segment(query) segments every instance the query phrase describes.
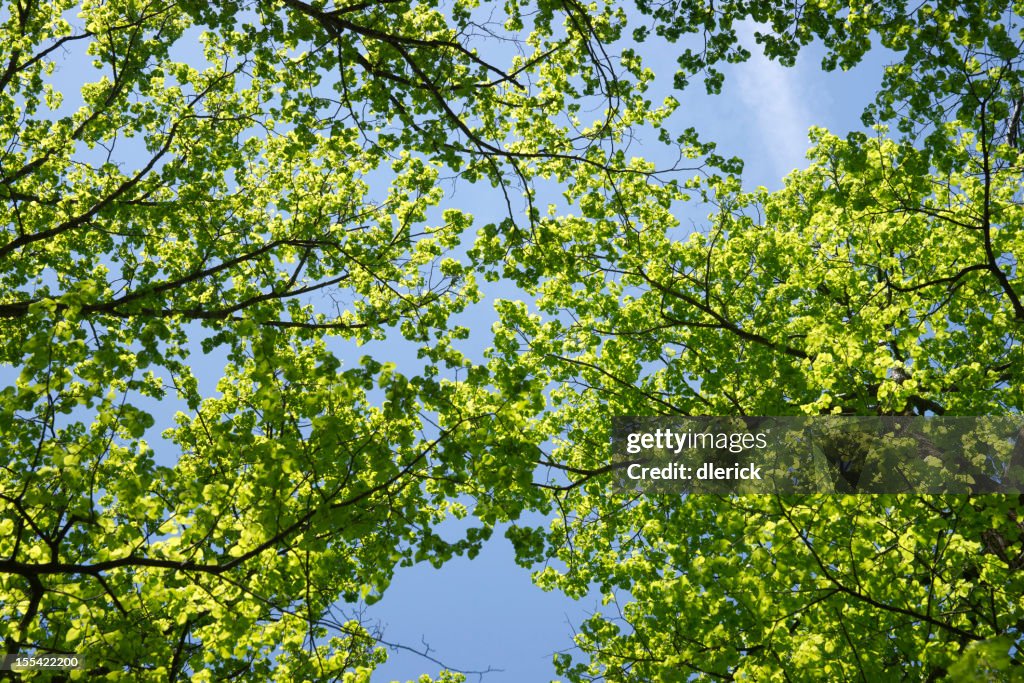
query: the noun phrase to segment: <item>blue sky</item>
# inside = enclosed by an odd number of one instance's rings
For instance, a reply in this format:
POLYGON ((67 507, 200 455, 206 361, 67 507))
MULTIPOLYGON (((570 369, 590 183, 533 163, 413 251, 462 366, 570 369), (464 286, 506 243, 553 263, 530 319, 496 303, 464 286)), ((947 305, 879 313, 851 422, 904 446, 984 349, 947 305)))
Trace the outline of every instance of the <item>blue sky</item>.
MULTIPOLYGON (((601 608, 597 593, 575 602, 557 594, 545 593, 531 584, 529 570, 515 566, 511 545, 498 531, 476 560, 454 559, 439 570, 427 565, 399 569, 385 597, 364 615, 384 628, 384 639, 423 650, 425 642, 431 648, 430 655, 450 666, 466 670, 499 669, 481 676, 467 676, 491 683, 517 683, 555 680, 552 653, 572 649, 572 631, 592 612, 601 608)), ((699 80, 678 98, 682 105, 675 115, 680 129, 694 125, 705 140, 718 142, 718 153, 745 159, 744 187, 779 188, 786 173, 805 166, 808 128, 822 126, 842 135, 861 128, 860 115, 880 81, 884 55, 876 55, 854 70, 827 74, 820 71, 821 50, 808 47, 793 68, 780 67, 756 51, 748 62, 728 67, 722 95, 707 96, 699 80)), ((438 664, 400 649, 372 676, 374 681, 407 681, 422 673, 437 673, 438 664)), ((663 83, 670 84, 675 65, 671 46, 647 46, 646 62, 663 83)), ((485 337, 493 318, 479 310, 476 331, 485 337)), ((659 160, 657 146, 646 149, 635 147, 629 153, 659 160)), ((743 27, 740 34, 752 43, 753 26, 743 27)), ((523 522, 545 526, 547 519, 537 516, 523 522)), ((486 207, 479 207, 478 222, 485 222, 486 207)), ((700 226, 705 215, 688 216, 700 226)), ((658 102, 663 93, 653 93, 651 99, 658 102)))

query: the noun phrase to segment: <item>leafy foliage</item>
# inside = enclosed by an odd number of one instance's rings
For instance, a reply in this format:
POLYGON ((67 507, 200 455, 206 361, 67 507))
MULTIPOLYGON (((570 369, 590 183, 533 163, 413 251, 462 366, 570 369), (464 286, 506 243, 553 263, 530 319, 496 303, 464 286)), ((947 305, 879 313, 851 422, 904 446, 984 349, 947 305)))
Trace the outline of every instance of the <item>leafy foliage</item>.
POLYGON ((843 138, 814 129, 808 169, 791 174, 778 192, 744 191, 730 178, 697 179, 684 186, 633 187, 628 223, 601 198, 600 181, 578 178, 573 190, 582 214, 573 224, 553 220, 548 244, 534 246, 530 262, 551 263, 535 293, 541 316, 507 307, 497 336, 521 342, 499 349, 498 364, 535 366, 557 408, 544 418, 555 445, 546 462, 560 474, 549 481, 560 514, 548 529, 514 533, 524 563, 555 556, 560 562, 536 574, 539 585, 579 597, 598 584, 609 608, 583 624, 575 639, 586 660, 560 655, 555 664, 571 680, 880 680, 896 671, 920 680, 1018 676, 1024 531, 1020 522, 1024 500, 1013 497, 671 497, 626 495, 605 477, 612 415, 1000 414, 1024 408, 1020 260, 1022 252, 1021 21, 1019 7, 884 4, 838 12, 838 6, 802 5, 799 19, 786 7, 747 2, 671 9, 640 3, 653 17, 657 33, 671 40, 700 29, 713 34, 701 55, 683 52, 683 73, 743 55, 730 26, 746 16, 772 24, 760 37, 769 53, 787 62, 815 36, 829 48, 824 66, 857 63, 873 38, 898 53, 865 117, 875 128, 843 138), (692 191, 714 207, 705 229, 684 232, 674 208, 692 191))
POLYGON ((382 655, 365 627, 334 611, 337 600, 373 602, 386 588, 397 565, 475 553, 495 522, 541 501, 540 493, 521 483, 531 461, 519 453, 500 472, 487 463, 512 454, 517 414, 493 398, 467 396, 466 383, 451 377, 471 365, 451 345, 467 332, 450 320, 481 296, 463 245, 474 218, 445 200, 443 181, 494 186, 506 192, 508 216, 502 228, 515 232, 521 211, 507 192, 528 185, 540 166, 614 168, 614 143, 624 125, 649 117, 639 66, 615 63, 598 49, 618 31, 618 11, 549 3, 529 13, 511 3, 504 21, 491 20, 468 2, 323 3, 45 2, 31 0, 5 9, 0 30, 0 195, 0 363, 14 371, 0 394, 0 441, 6 456, 0 475, 0 631, 6 651, 88 652, 92 668, 74 676, 110 680, 364 680, 382 655), (355 346, 403 338, 424 360, 417 374, 401 373, 389 359, 354 353, 355 346), (461 539, 444 538, 435 529, 449 514, 465 515, 460 494, 492 499, 502 496, 461 539), (609 108, 598 126, 573 137, 571 112, 591 98, 609 108), (505 41, 509 49, 487 61, 476 48, 484 41, 505 41), (158 435, 155 417, 176 410, 173 423, 158 435), (226 364, 218 382, 202 375, 217 361, 226 364))
POLYGON ((338 605, 380 598, 397 566, 475 554, 496 525, 529 510, 559 511, 549 530, 511 527, 521 563, 557 559, 536 581, 578 597, 596 583, 619 611, 590 618, 576 639, 588 661, 556 660, 569 680, 877 678, 896 667, 926 679, 1006 674, 1020 666, 1022 502, 1014 498, 627 498, 606 482, 609 417, 616 414, 983 414, 1022 410, 1022 68, 1020 3, 656 3, 638 0, 635 10, 610 3, 355 2, 26 2, 0 13, 0 362, 9 372, 0 397, 0 631, 6 651, 90 652, 91 669, 71 676, 99 680, 366 680, 384 655, 370 630, 338 605), (750 56, 735 27, 752 19, 766 54, 788 64, 813 40, 825 44, 825 69, 851 67, 877 42, 897 54, 864 118, 873 134, 813 131, 810 164, 776 192, 741 188, 738 160, 724 160, 692 130, 674 131, 670 119, 679 99, 648 100, 654 74, 622 36, 680 41, 676 88, 703 72, 709 91, 721 88, 720 65, 750 56), (460 317, 484 296, 480 280, 502 280, 533 302, 497 300, 493 344, 480 364, 463 355, 460 317), (627 153, 640 131, 677 150, 681 164, 663 169, 627 153), (460 192, 493 192, 500 216, 480 226, 457 202, 460 192), (679 207, 691 198, 713 207, 705 229, 683 233, 679 207), (417 350, 420 368, 398 368, 381 340, 417 350), (440 532, 445 518, 473 514, 477 522, 459 539, 440 532), (205 376, 211 362, 224 363, 219 382, 205 376), (156 426, 172 405, 174 424, 156 426))

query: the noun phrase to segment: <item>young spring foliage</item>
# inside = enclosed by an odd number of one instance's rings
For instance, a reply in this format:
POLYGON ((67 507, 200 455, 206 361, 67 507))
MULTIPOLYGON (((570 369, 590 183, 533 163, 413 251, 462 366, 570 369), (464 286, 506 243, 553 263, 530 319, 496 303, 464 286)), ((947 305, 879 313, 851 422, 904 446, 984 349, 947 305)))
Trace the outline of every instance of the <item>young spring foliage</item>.
POLYGON ((483 388, 490 379, 452 346, 467 333, 451 319, 480 298, 468 248, 475 220, 445 193, 451 183, 493 189, 503 208, 484 231, 527 234, 535 218, 519 197, 538 175, 568 176, 580 165, 614 172, 623 129, 664 117, 642 97, 648 75, 636 61, 612 59, 600 47, 615 40, 623 20, 618 7, 553 3, 497 9, 466 2, 307 3, 302 0, 223 2, 29 0, 0 10, 0 407, 0 635, 5 653, 87 652, 88 668, 68 675, 80 680, 365 680, 385 653, 345 605, 380 598, 397 566, 475 553, 495 522, 545 504, 540 490, 530 486, 531 454, 518 448, 525 412, 483 388), (474 498, 480 523, 455 540, 436 527, 474 498), (421 363, 399 369, 377 340, 418 350, 421 363), (580 106, 596 104, 596 121, 579 121, 580 106))
POLYGON ((558 2, 202 2, 25 0, 0 11, 0 449, 0 634, 6 652, 88 652, 89 669, 68 676, 85 680, 367 680, 385 652, 345 605, 380 598, 397 566, 475 554, 494 526, 532 510, 560 512, 549 530, 511 529, 522 562, 556 559, 536 582, 580 597, 596 584, 619 609, 588 619, 576 638, 585 660, 556 659, 569 680, 629 680, 878 678, 896 667, 926 679, 1003 674, 1020 659, 1022 545, 1019 500, 1004 498, 635 499, 607 483, 609 416, 661 414, 977 414, 1021 411, 1022 75, 1020 3, 772 2, 590 3, 558 2), (876 42, 897 54, 864 118, 871 134, 813 133, 809 164, 775 193, 741 188, 737 163, 670 122, 688 81, 703 73, 712 92, 722 87, 718 65, 750 55, 735 28, 746 20, 769 56, 789 64, 813 40, 826 45, 825 69, 855 65, 876 42), (458 350, 468 331, 454 320, 480 299, 482 279, 510 282, 532 301, 498 301, 493 343, 481 365, 458 350), (652 32, 677 50, 676 96, 649 102, 653 71, 640 55, 652 32), (670 146, 702 173, 662 168, 635 156, 634 132, 670 146), (500 211, 478 225, 451 188, 492 195, 500 211), (701 230, 681 230, 680 203, 692 197, 714 209, 701 230), (471 514, 478 520, 461 539, 440 532, 445 517, 471 514), (382 340, 416 349, 420 365, 399 368, 382 340))
MULTIPOLYGON (((897 53, 864 117, 871 129, 844 137, 812 129, 808 168, 790 174, 779 191, 745 190, 732 177, 710 176, 673 186, 633 177, 610 193, 598 174, 578 173, 565 193, 575 209, 542 221, 545 239, 511 253, 539 312, 510 303, 503 306, 491 363, 506 370, 529 365, 539 386, 551 386, 552 410, 543 416, 549 489, 559 514, 548 529, 515 529, 510 535, 524 564, 557 558, 535 577, 538 585, 579 598, 598 585, 608 606, 577 629, 578 656, 558 654, 555 666, 571 681, 808 680, 884 680, 898 671, 916 680, 1015 680, 1020 675, 1024 544, 1024 498, 989 495, 973 497, 674 497, 623 492, 608 475, 611 417, 627 415, 971 415, 1019 413, 1024 406, 1023 310, 1020 260, 1024 253, 1021 121, 1023 24, 1020 5, 938 3, 802 4, 798 19, 791 6, 745 3, 638 4, 654 17, 653 30, 670 41, 704 30, 704 53, 681 52, 684 76, 744 52, 730 26, 746 17, 770 24, 760 28, 767 53, 789 62, 804 44, 820 38, 827 48, 824 68, 856 63, 875 40, 897 53), (694 194, 712 208, 705 224, 684 228, 678 206, 694 194)), ((1024 448, 1017 446, 1013 466, 1024 467, 1024 448)))

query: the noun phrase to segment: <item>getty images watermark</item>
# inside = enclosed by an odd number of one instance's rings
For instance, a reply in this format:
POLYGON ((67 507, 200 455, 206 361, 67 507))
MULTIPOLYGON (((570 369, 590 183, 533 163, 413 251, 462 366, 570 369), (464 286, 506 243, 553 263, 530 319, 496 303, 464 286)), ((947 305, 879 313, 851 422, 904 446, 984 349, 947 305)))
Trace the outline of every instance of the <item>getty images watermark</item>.
POLYGON ((616 478, 621 487, 649 492, 704 493, 1024 493, 1024 417, 877 417, 815 416, 811 417, 623 417, 614 419, 612 447, 616 478))

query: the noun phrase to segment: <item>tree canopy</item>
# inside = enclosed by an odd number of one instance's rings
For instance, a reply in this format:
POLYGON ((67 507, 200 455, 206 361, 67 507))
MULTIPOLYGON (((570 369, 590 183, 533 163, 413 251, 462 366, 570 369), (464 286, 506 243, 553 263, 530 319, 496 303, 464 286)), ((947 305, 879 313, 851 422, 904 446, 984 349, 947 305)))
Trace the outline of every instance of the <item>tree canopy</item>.
POLYGON ((571 681, 880 679, 895 670, 922 680, 987 680, 1019 671, 1024 611, 1024 500, 1014 496, 676 497, 624 493, 609 480, 609 429, 615 415, 1018 414, 1024 406, 1022 141, 1024 11, 1019 2, 679 2, 306 2, 299 0, 221 2, 18 0, 0 13, 0 528, 0 632, 6 653, 86 653, 87 669, 54 675, 80 680, 367 680, 385 653, 347 605, 378 600, 399 566, 474 554, 503 522, 523 565, 550 560, 535 582, 577 598, 598 585, 609 609, 584 623, 575 639, 582 657, 557 656, 556 668, 571 681), (849 68, 879 45, 893 54, 859 133, 812 132, 808 164, 775 192, 741 185, 741 163, 671 117, 697 79, 717 93, 727 65, 760 50, 788 65, 812 42, 825 47, 822 69, 849 68), (498 317, 485 358, 467 351, 467 311, 491 303, 498 317), (499 210, 481 220, 466 210, 465 193, 491 193, 499 210), (686 201, 708 208, 704 225, 684 230, 680 210, 686 201), (641 138, 679 159, 668 167, 641 158, 641 138), (416 368, 397 367, 391 348, 401 342, 419 354, 416 368), (514 525, 527 510, 555 516, 548 529, 514 525), (515 289, 520 299, 484 299, 492 281, 515 289), (473 520, 459 539, 445 532, 450 518, 473 520), (756 44, 744 44, 740 25, 753 25, 756 44), (657 103, 655 75, 673 91, 657 103))

